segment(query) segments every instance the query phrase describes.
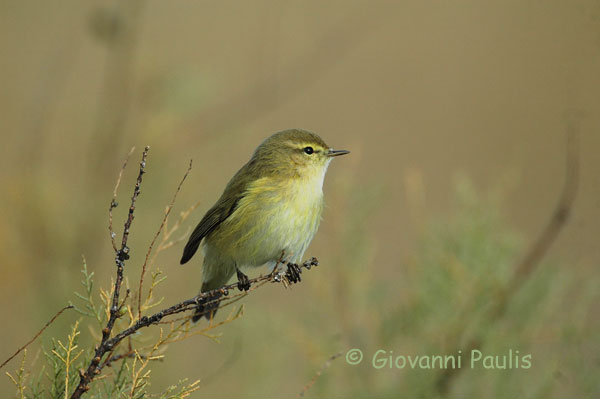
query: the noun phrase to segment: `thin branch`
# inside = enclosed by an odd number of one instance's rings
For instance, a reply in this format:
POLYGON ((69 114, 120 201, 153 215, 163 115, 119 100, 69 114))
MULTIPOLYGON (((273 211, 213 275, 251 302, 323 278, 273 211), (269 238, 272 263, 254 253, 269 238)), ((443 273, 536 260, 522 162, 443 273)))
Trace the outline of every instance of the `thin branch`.
MULTIPOLYGON (((75 399, 80 398, 82 394, 89 389, 89 383, 93 380, 94 376, 100 373, 100 361, 105 354, 112 349, 114 345, 107 345, 108 341, 117 318, 120 317, 120 309, 119 298, 123 277, 124 262, 129 258, 129 249, 127 245, 131 225, 134 219, 135 204, 140 192, 140 188, 145 171, 147 154, 150 149, 147 145, 142 154, 139 171, 131 201, 127 218, 124 227, 121 243, 121 249, 117 251, 115 261, 117 268, 117 274, 112 295, 112 303, 110 310, 109 318, 105 328, 102 331, 102 337, 101 342, 96 348, 94 356, 85 372, 80 371, 80 382, 70 398, 75 399)), ((114 199, 110 202, 112 207, 114 199)))
POLYGON ((108 227, 110 235, 112 245, 115 252, 119 252, 118 251, 115 240, 116 234, 113 228, 113 219, 112 210, 118 206, 118 202, 116 201, 117 197, 118 190, 122 179, 122 176, 127 165, 130 157, 136 148, 133 146, 127 155, 123 165, 120 171, 113 191, 113 196, 109 208, 109 225, 108 227))
POLYGON ((142 267, 142 271, 140 276, 138 292, 138 318, 141 318, 142 306, 142 291, 144 278, 146 271, 148 263, 149 258, 154 246, 157 239, 165 226, 167 220, 176 200, 177 196, 180 191, 182 186, 186 179, 192 168, 192 160, 190 160, 188 168, 178 186, 173 196, 171 201, 166 210, 159 228, 154 237, 149 247, 142 267))
MULTIPOLYGON (((216 299, 215 302, 219 302, 226 299, 229 291, 238 287, 238 282, 224 285, 220 288, 202 293, 194 297, 173 305, 150 316, 144 316, 133 325, 117 334, 111 339, 106 342, 106 347, 114 347, 123 339, 133 334, 143 328, 159 322, 165 317, 171 315, 191 310, 196 308, 202 299, 213 298, 217 295, 223 295, 225 298, 216 299)), ((264 282, 282 282, 281 276, 277 270, 275 270, 268 274, 248 280, 251 285, 264 282)), ((311 258, 301 266, 309 270, 312 266, 317 266, 318 262, 316 258, 311 258)))
MULTIPOLYGON (((124 339, 130 336, 143 328, 159 323, 165 317, 196 309, 202 299, 213 298, 218 294, 223 295, 214 302, 228 301, 226 305, 234 302, 238 300, 238 296, 245 296, 248 292, 243 292, 232 297, 228 297, 229 291, 238 287, 237 281, 214 290, 202 293, 192 298, 185 300, 160 311, 150 316, 143 316, 133 325, 116 334, 113 338, 107 340, 103 340, 97 349, 94 357, 87 371, 81 375, 80 384, 70 399, 77 399, 89 389, 89 384, 101 371, 104 365, 112 363, 115 359, 110 359, 103 364, 99 364, 103 355, 114 350, 115 347, 124 339)), ((253 285, 250 290, 256 289, 268 282, 287 282, 287 277, 281 275, 275 267, 272 272, 249 280, 249 284, 253 285)), ((309 270, 319 264, 317 258, 311 258, 300 266, 309 270)))
POLYGON ((129 230, 134 218, 135 204, 140 192, 140 186, 142 182, 142 177, 145 172, 146 162, 147 155, 149 150, 149 146, 146 146, 142 154, 142 159, 140 163, 140 167, 138 176, 134 190, 131 200, 128 217, 124 225, 124 229, 122 239, 121 248, 119 256, 125 258, 124 260, 128 259, 128 254, 127 242, 129 234, 129 230))
POLYGON ((344 353, 340 352, 331 356, 321 367, 312 379, 304 386, 302 390, 298 395, 297 397, 303 397, 308 390, 314 385, 317 380, 323 373, 325 371, 329 368, 334 360, 340 357, 340 356, 344 353))
POLYGON ((25 349, 39 337, 44 331, 46 329, 66 310, 74 308, 74 305, 68 305, 63 308, 54 315, 38 332, 34 337, 21 347, 11 356, 0 365, 0 369, 8 363, 22 351, 25 349))
POLYGON ((570 126, 567 135, 567 149, 565 171, 565 180, 562 192, 558 203, 549 221, 544 229, 535 241, 520 263, 516 266, 512 280, 508 286, 512 293, 517 290, 526 279, 535 269, 543 257, 548 251, 567 222, 569 217, 578 191, 579 183, 579 170, 580 166, 579 147, 579 136, 578 132, 574 126, 570 126))

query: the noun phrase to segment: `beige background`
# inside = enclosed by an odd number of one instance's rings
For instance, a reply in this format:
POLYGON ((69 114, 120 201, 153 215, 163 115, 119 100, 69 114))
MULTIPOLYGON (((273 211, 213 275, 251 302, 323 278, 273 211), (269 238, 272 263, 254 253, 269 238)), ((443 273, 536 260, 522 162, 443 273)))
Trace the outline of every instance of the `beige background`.
MULTIPOLYGON (((295 126, 318 132, 332 147, 351 150, 353 154, 333 161, 325 183, 327 207, 322 226, 308 253, 321 259, 324 268, 335 258, 340 232, 353 198, 371 190, 373 209, 359 222, 371 247, 367 268, 384 281, 403 278, 403 266, 417 246, 418 237, 428 220, 446 217, 455 210, 452 199, 457 176, 466 175, 482 193, 502 186, 502 211, 507 224, 522 234, 525 244, 541 230, 557 200, 564 178, 565 131, 570 120, 581 132, 581 184, 572 219, 549 255, 584 273, 596 273, 600 255, 600 155, 600 5, 594 1, 405 1, 399 2, 335 1, 254 1, 250 2, 174 1, 131 2, 128 6, 99 1, 5 1, 0 4, 1 73, 0 120, 2 139, 0 163, 0 297, 4 321, 0 358, 5 359, 78 290, 81 255, 85 255, 99 285, 105 286, 112 272, 111 253, 106 228, 106 210, 121 161, 131 146, 151 145, 148 170, 132 234, 131 280, 135 281, 145 249, 190 157, 195 165, 179 197, 176 213, 201 199, 202 203, 185 227, 191 227, 219 195, 229 177, 247 160, 255 146, 270 133, 295 126)), ((205 359, 222 359, 238 341, 225 329, 222 346, 200 339, 173 346, 173 357, 157 366, 159 388, 175 375, 203 378, 214 368, 205 359)), ((163 256, 161 266, 169 277, 163 292, 169 302, 194 295, 200 283, 199 259, 182 269, 177 263, 181 247, 163 256)), ((284 297, 280 290, 266 289, 247 299, 246 316, 228 328, 252 323, 267 305, 271 315, 306 303, 301 285, 284 297)), ((264 369, 295 359, 315 371, 325 358, 295 351, 269 358, 269 348, 279 354, 277 342, 269 346, 270 337, 260 335, 240 344, 267 350, 264 369)), ((234 367, 205 388, 207 394, 232 392, 230 385, 245 369, 234 367)), ((295 394, 309 373, 290 378, 285 394, 295 394)), ((135 172, 128 170, 120 199, 125 204, 135 172)), ((57 335, 76 318, 73 314, 51 329, 57 335)), ((255 353, 249 349, 239 355, 249 363, 255 353)), ((304 284, 313 285, 320 272, 312 272, 304 284)), ((7 380, 0 380, 0 390, 8 389, 7 380)))

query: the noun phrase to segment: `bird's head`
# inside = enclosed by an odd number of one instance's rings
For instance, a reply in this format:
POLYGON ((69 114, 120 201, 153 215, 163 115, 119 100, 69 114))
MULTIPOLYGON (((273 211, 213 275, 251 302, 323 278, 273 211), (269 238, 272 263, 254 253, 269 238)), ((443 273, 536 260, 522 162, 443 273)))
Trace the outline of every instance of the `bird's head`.
POLYGON ((274 172, 280 174, 307 178, 316 175, 323 175, 333 157, 348 154, 348 150, 335 150, 329 147, 317 134, 307 131, 299 129, 289 129, 274 134, 261 143, 254 153, 253 158, 258 164, 268 168, 274 172))

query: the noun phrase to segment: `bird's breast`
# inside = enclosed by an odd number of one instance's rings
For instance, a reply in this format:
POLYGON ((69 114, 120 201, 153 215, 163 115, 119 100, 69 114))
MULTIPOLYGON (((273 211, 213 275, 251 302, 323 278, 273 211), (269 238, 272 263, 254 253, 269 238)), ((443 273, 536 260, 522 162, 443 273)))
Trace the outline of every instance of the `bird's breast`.
POLYGON ((231 254, 237 264, 242 265, 257 266, 279 258, 283 250, 287 261, 299 262, 318 228, 323 207, 322 181, 321 186, 305 179, 279 179, 261 178, 249 185, 243 197, 239 202, 234 212, 219 228, 207 243, 231 254))

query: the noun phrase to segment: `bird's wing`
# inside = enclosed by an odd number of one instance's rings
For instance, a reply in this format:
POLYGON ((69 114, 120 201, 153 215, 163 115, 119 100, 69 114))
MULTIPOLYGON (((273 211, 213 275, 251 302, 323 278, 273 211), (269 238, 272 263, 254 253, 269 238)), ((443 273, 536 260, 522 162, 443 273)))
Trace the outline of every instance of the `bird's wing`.
POLYGON ((192 233, 184 249, 183 255, 180 261, 180 264, 184 264, 191 259, 197 250, 203 238, 211 232, 221 223, 231 215, 235 209, 237 203, 242 196, 232 199, 221 199, 209 210, 197 226, 192 233))
POLYGON ((240 169, 228 184, 222 196, 217 202, 205 215, 192 233, 184 249, 183 255, 179 264, 184 264, 189 261, 196 252, 203 238, 213 231, 220 224, 224 221, 234 212, 239 201, 245 196, 246 192, 245 182, 249 181, 242 176, 256 173, 252 160, 240 169))

